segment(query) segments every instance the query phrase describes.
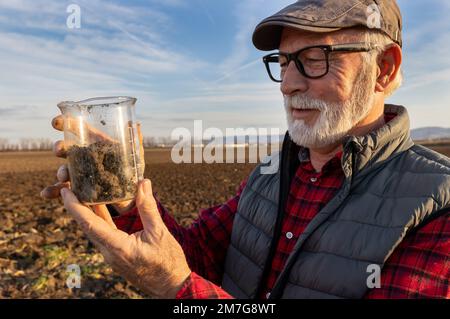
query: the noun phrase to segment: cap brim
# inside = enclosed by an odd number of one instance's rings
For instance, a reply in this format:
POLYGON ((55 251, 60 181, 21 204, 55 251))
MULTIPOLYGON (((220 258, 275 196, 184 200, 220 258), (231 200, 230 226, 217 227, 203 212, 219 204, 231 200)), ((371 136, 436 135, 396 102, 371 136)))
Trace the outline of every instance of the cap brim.
POLYGON ((256 48, 260 50, 267 51, 274 50, 279 48, 283 28, 287 27, 300 30, 323 33, 337 31, 343 28, 334 28, 311 26, 304 25, 296 23, 289 22, 281 20, 272 20, 270 21, 265 21, 258 25, 255 29, 252 39, 253 43, 256 48))

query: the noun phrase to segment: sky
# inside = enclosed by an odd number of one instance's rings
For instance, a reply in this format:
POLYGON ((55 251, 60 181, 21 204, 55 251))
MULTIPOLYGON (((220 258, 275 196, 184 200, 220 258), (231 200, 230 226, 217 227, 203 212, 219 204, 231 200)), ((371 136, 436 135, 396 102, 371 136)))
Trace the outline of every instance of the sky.
MULTIPOLYGON (((252 46, 251 35, 258 22, 294 1, 282 0, 144 0, 124 1, 86 0, 74 1, 52 0, 0 0, 0 137, 12 140, 28 137, 62 138, 62 134, 52 129, 49 121, 59 113, 56 103, 66 100, 80 100, 92 97, 125 95, 137 98, 136 110, 145 136, 169 136, 176 127, 193 128, 194 120, 203 120, 203 127, 232 128, 245 127, 287 129, 282 97, 278 84, 270 81, 266 74, 261 58, 266 52, 259 51, 252 46), (81 27, 69 29, 66 23, 69 14, 66 7, 75 3, 80 7, 81 27)), ((406 106, 410 114, 412 128, 431 126, 450 127, 450 0, 399 0, 404 22, 404 85, 387 102, 406 106)))

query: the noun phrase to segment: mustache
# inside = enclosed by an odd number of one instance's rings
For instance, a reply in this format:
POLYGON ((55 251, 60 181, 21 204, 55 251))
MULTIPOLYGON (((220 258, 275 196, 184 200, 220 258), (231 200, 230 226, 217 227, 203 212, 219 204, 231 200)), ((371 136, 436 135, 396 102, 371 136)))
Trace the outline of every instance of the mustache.
POLYGON ((312 109, 322 111, 328 109, 327 104, 325 101, 318 99, 311 98, 305 95, 300 94, 296 94, 296 95, 287 96, 286 94, 284 97, 284 102, 286 109, 312 109))

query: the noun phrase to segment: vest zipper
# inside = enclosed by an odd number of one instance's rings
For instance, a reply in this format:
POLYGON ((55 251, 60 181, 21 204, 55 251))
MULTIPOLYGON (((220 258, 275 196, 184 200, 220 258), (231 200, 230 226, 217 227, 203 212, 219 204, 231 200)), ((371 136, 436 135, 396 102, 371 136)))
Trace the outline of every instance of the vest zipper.
MULTIPOLYGON (((290 253, 295 255, 293 257, 290 262, 286 264, 283 270, 280 274, 274 286, 268 299, 277 299, 281 298, 283 292, 289 278, 290 273, 295 262, 296 261, 301 250, 299 247, 296 251, 290 253)), ((350 178, 346 178, 346 182, 342 186, 343 188, 336 195, 337 200, 339 200, 337 206, 334 210, 340 205, 348 194, 351 188, 356 167, 356 152, 358 151, 356 146, 351 142, 351 149, 350 153, 351 159, 351 166, 352 172, 350 172, 350 178)), ((309 235, 310 236, 314 230, 318 228, 326 219, 318 225, 315 228, 309 235)), ((302 245, 308 239, 304 238, 302 245)), ((278 218, 280 217, 280 213, 277 218, 277 227, 278 225, 278 218)), ((280 174, 280 181, 283 176, 284 175, 280 174)), ((327 216, 327 218, 331 216, 332 212, 327 216)), ((281 230, 282 219, 280 225, 280 232, 281 230)), ((280 170, 282 167, 283 163, 281 163, 280 170)), ((279 233, 278 236, 279 239, 279 233)))

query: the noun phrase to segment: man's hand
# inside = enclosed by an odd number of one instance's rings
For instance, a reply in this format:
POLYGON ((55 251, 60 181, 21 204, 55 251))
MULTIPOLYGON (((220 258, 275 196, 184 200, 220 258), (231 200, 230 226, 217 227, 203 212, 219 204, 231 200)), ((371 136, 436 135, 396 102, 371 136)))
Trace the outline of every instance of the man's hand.
MULTIPOLYGON (((69 176, 67 165, 65 164, 60 166, 57 172, 57 183, 53 185, 45 187, 41 192, 41 197, 48 199, 58 198, 60 195, 60 190, 65 187, 70 187, 69 176)), ((62 139, 54 143, 53 151, 57 157, 66 158, 67 154, 67 149, 62 139)), ((120 214, 128 211, 135 206, 134 200, 127 200, 129 201, 118 202, 113 204, 114 207, 120 214)), ((85 129, 89 134, 89 140, 108 140, 108 136, 99 131, 94 128, 86 126, 85 129)), ((52 120, 52 125, 56 130, 63 131, 64 129, 64 117, 61 114, 52 120)), ((143 167, 145 167, 143 141, 139 123, 138 125, 138 132, 140 143, 141 162, 143 167)), ((95 212, 106 218, 105 214, 110 215, 105 205, 97 205, 93 207, 95 212)), ((78 130, 76 126, 79 125, 76 120, 72 123, 69 123, 68 128, 71 131, 75 134, 77 134, 78 130)))
POLYGON ((135 286, 148 295, 157 298, 174 298, 184 282, 191 273, 182 248, 168 230, 160 216, 153 194, 150 180, 146 180, 139 183, 136 201, 137 206, 143 226, 143 231, 138 232, 131 235, 117 229, 111 218, 102 218, 97 215, 88 207, 81 204, 70 190, 66 188, 61 188, 61 194, 66 209, 78 223, 86 235, 102 253, 107 263, 111 265, 113 269, 135 286))

